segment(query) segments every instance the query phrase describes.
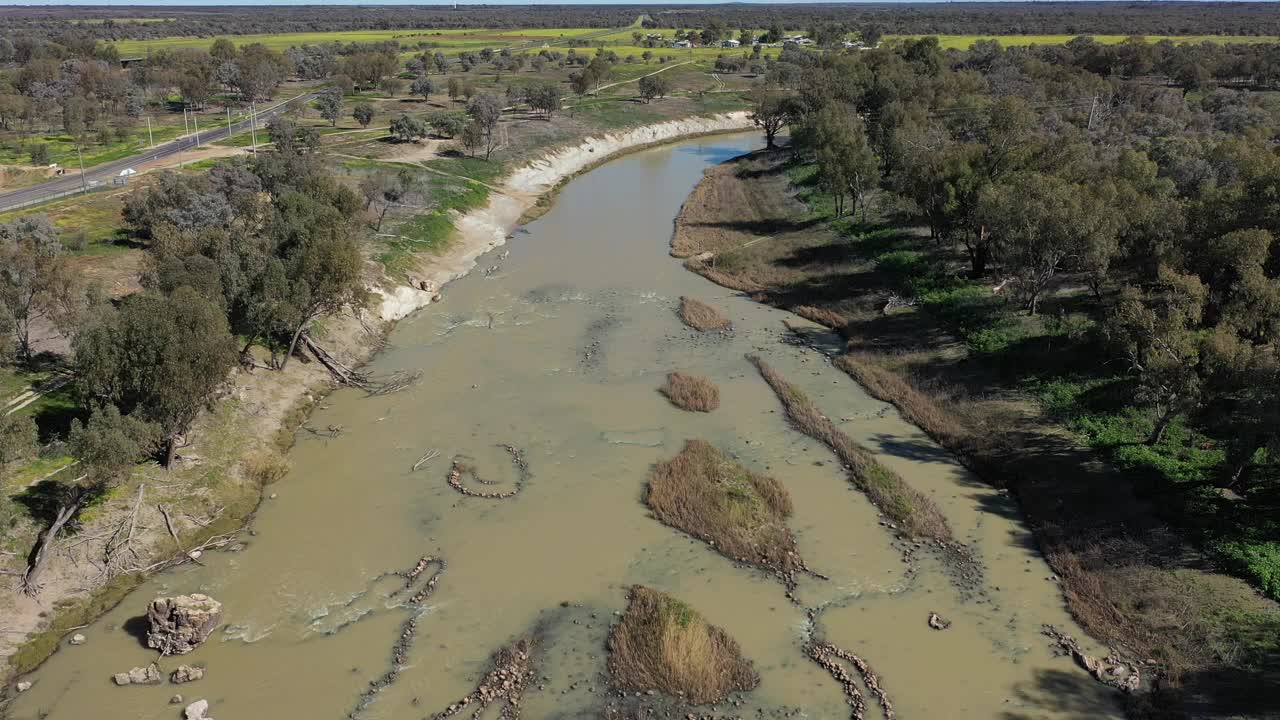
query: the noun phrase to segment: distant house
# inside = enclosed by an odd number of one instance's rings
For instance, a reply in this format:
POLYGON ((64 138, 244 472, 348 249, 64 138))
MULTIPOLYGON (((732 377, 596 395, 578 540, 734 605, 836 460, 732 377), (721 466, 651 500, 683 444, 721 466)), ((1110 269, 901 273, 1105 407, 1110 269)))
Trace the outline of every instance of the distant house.
POLYGON ((736 48, 740 46, 740 41, 733 39, 729 39, 722 41, 721 46, 725 48, 736 48))
POLYGON ((688 40, 678 40, 671 43, 671 48, 692 48, 692 43, 688 40))
POLYGON ((645 36, 647 40, 663 40, 664 36, 660 33, 649 33, 645 36))
POLYGON ((795 44, 802 46, 810 46, 815 45, 815 41, 807 37, 800 37, 795 40, 795 44))
POLYGON ((122 69, 126 69, 134 65, 139 65, 145 63, 145 57, 130 57, 128 58, 120 58, 119 61, 122 69))

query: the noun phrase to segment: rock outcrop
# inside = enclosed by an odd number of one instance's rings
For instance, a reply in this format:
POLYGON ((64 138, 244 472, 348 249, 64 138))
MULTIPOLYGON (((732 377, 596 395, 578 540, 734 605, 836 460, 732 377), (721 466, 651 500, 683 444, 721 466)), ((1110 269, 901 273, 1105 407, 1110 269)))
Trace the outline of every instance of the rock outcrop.
POLYGON ((155 599, 148 608, 147 615, 150 627, 147 637, 147 646, 160 651, 162 655, 179 655, 189 653, 202 643, 220 623, 222 618, 222 604, 203 593, 155 599))
POLYGON ((205 714, 208 710, 209 704, 206 699, 200 699, 186 706, 184 713, 185 720, 214 720, 205 714))

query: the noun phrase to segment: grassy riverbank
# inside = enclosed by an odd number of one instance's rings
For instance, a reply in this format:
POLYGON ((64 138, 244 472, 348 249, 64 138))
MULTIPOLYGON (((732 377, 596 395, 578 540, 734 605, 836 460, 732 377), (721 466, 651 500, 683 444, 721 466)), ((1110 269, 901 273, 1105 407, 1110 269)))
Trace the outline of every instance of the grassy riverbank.
POLYGON ((673 237, 673 253, 687 258, 709 251, 715 257, 687 261, 690 268, 714 281, 823 324, 844 335, 848 351, 835 361, 875 396, 887 401, 992 484, 1008 488, 1019 500, 1042 550, 1061 580, 1067 605, 1091 635, 1133 658, 1146 661, 1162 679, 1159 692, 1134 699, 1134 715, 1216 707, 1245 715, 1273 706, 1277 698, 1269 693, 1248 694, 1243 688, 1274 685, 1280 665, 1280 611, 1230 572, 1236 568, 1217 561, 1214 544, 1203 542, 1249 507, 1194 490, 1212 456, 1203 436, 1183 425, 1151 448, 1133 441, 1151 428, 1149 417, 1126 405, 1123 387, 1111 387, 1066 373, 1090 350, 1071 294, 1052 298, 1043 314, 1031 319, 992 295, 989 289, 947 269, 966 261, 934 242, 908 217, 893 215, 887 199, 867 225, 834 216, 831 201, 813 183, 812 168, 793 164, 785 154, 760 152, 711 170, 686 203, 673 237))

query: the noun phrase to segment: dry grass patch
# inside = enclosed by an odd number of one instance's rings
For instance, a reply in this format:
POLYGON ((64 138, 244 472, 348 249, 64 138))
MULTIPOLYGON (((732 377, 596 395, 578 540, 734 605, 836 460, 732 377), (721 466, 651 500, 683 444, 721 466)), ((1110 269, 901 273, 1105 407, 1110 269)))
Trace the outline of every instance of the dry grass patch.
POLYGON ((661 522, 712 543, 718 551, 732 559, 753 564, 780 573, 787 582, 803 565, 796 551, 795 539, 784 521, 793 512, 789 492, 776 479, 755 473, 730 459, 720 450, 703 439, 689 440, 678 455, 655 466, 649 480, 645 501, 661 522))
POLYGON ((705 332, 729 328, 732 324, 730 319, 721 311, 713 306, 693 298, 682 296, 680 300, 679 317, 686 325, 701 332, 705 332))
POLYGON ((934 502, 919 491, 909 486, 892 470, 878 462, 870 452, 855 442, 822 413, 808 397, 757 356, 748 356, 783 404, 788 417, 798 430, 827 445, 850 470, 853 481, 883 513, 912 537, 922 537, 954 542, 948 523, 934 502))
POLYGON ((241 465, 246 477, 260 485, 266 485, 283 479, 290 470, 291 466, 287 459, 278 453, 268 449, 262 449, 251 454, 242 461, 241 465))
POLYGON ((682 697, 695 706, 725 700, 731 692, 748 692, 760 683, 751 661, 742 657, 739 645, 721 629, 711 625, 690 606, 664 593, 637 585, 631 588, 628 607, 620 622, 614 626, 608 641, 610 674, 617 689, 632 691, 659 690, 674 697, 682 697))
POLYGON ((667 382, 658 390, 676 406, 685 410, 703 412, 709 412, 719 407, 719 390, 708 378, 679 372, 673 372, 668 375, 667 382))

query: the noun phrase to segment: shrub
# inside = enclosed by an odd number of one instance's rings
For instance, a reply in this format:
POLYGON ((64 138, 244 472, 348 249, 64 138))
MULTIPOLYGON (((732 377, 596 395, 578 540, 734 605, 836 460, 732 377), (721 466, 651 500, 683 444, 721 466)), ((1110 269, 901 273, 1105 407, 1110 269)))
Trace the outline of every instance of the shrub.
POLYGON ((715 307, 693 298, 682 296, 680 299, 679 316, 686 325, 701 332, 725 329, 731 327, 731 321, 725 314, 715 307))
POLYGON ((1234 571, 1249 580, 1273 600, 1280 600, 1280 543, 1272 542, 1253 543, 1249 542, 1226 542, 1217 544, 1216 549, 1219 554, 1234 571))
POLYGON ((677 372, 668 374, 667 382, 658 390, 664 395, 677 407, 688 411, 709 412, 719 407, 719 390, 708 378, 677 372))

